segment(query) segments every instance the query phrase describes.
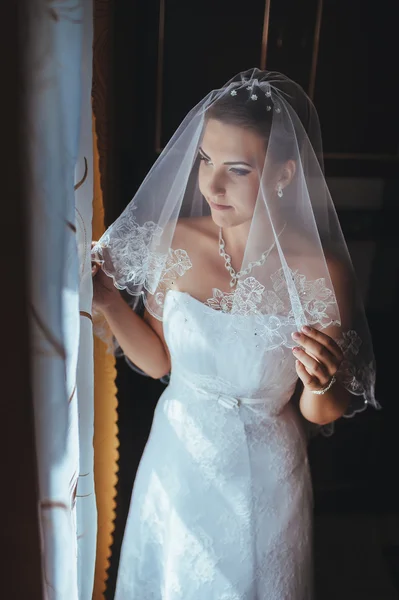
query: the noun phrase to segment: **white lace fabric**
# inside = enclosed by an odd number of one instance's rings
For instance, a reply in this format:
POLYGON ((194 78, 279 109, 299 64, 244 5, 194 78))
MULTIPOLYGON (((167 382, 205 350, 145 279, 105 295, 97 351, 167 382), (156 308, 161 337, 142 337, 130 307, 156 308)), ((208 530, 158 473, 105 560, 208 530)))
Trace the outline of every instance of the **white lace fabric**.
MULTIPOLYGON (((281 268, 270 275, 270 285, 268 289, 252 275, 238 281, 235 291, 227 292, 214 288, 211 296, 202 305, 215 311, 236 316, 233 326, 226 326, 226 321, 219 321, 219 333, 232 343, 237 342, 237 333, 248 328, 248 317, 255 319, 257 347, 267 351, 283 346, 290 348, 294 346, 291 335, 302 323, 322 329, 331 326, 339 327, 341 323, 337 319, 337 301, 333 290, 327 286, 324 278, 309 280, 297 270, 281 268), (288 270, 303 319, 298 325, 285 274, 288 270)), ((166 254, 158 253, 156 243, 162 234, 162 229, 152 222, 139 226, 128 214, 129 222, 122 220, 116 223, 119 232, 112 231, 112 240, 117 239, 116 245, 107 234, 93 250, 96 260, 101 262, 106 273, 113 277, 116 287, 127 290, 132 296, 142 295, 147 309, 158 319, 162 318, 153 308, 154 304, 163 311, 167 293, 174 290, 174 283, 193 266, 186 250, 169 248, 166 254), (110 243, 115 257, 112 273, 107 270, 107 248, 110 243), (130 236, 120 235, 122 229, 132 231, 130 236), (160 277, 156 279, 161 262, 163 267, 160 277), (150 303, 148 297, 154 299, 150 303)), ((366 408, 368 403, 376 404, 374 393, 374 362, 363 363, 361 351, 362 341, 356 330, 343 331, 335 339, 343 351, 344 358, 337 376, 340 384, 357 397, 351 404, 345 416, 352 416, 366 408)))

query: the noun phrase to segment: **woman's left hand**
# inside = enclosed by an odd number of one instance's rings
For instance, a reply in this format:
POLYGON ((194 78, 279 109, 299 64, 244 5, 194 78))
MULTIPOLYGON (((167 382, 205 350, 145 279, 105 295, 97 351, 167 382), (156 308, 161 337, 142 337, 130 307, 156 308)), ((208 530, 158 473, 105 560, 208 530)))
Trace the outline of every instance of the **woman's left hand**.
POLYGON ((293 348, 293 353, 296 359, 296 369, 298 376, 303 383, 305 388, 311 391, 317 391, 324 388, 330 383, 331 379, 337 372, 343 359, 343 354, 337 343, 329 336, 315 329, 305 326, 301 332, 295 332, 291 337, 301 346, 293 348))

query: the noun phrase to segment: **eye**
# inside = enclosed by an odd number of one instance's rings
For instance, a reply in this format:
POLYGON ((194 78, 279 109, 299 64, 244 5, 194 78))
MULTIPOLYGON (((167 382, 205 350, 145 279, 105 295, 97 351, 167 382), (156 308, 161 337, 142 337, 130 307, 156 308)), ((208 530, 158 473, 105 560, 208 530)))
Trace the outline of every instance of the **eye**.
POLYGON ((230 171, 231 172, 236 175, 241 177, 244 176, 248 175, 250 172, 249 170, 237 168, 231 168, 230 171))
POLYGON ((208 165, 212 164, 210 160, 211 159, 209 159, 200 153, 199 154, 200 161, 204 162, 207 166, 208 165))

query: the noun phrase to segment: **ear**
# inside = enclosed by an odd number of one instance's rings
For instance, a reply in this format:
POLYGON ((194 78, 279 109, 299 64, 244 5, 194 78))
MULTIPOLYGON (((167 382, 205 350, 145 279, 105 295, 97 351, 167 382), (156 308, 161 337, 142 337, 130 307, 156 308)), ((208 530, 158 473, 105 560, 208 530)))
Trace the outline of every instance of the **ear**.
POLYGON ((296 172, 296 164, 294 160, 288 160, 283 166, 280 172, 279 181, 278 183, 280 184, 282 189, 289 186, 296 172))

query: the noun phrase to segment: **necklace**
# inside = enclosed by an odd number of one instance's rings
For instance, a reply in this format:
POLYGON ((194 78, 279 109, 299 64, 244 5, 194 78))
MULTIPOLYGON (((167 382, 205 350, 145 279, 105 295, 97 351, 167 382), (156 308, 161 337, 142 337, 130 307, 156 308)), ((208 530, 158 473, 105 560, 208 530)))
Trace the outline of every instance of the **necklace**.
MULTIPOLYGON (((222 227, 219 230, 219 252, 220 256, 224 259, 226 268, 229 272, 231 277, 230 286, 232 288, 236 285, 239 278, 244 275, 248 275, 252 270, 256 266, 262 266, 273 249, 276 243, 276 239, 273 243, 269 249, 263 252, 259 260, 249 263, 247 268, 243 270, 236 272, 231 264, 231 256, 225 252, 225 242, 222 235, 222 227)), ((286 222, 277 237, 278 239, 285 229, 286 222)))

